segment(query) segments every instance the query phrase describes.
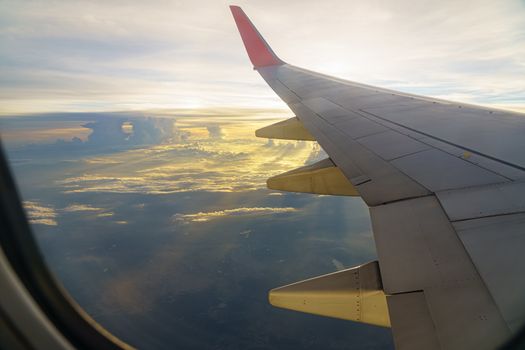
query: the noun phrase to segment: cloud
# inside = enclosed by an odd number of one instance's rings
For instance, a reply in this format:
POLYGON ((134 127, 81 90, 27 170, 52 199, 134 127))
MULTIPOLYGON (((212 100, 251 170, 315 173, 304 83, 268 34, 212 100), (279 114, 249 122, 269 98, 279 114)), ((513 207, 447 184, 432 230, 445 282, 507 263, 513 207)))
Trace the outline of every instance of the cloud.
POLYGON ((162 143, 168 140, 177 141, 182 141, 187 137, 187 133, 179 131, 174 127, 175 120, 171 118, 161 118, 134 116, 125 118, 115 115, 110 117, 100 118, 97 121, 86 124, 83 126, 92 130, 85 144, 89 146, 102 147, 128 145, 126 146, 139 145, 146 145, 162 143), (122 129, 124 124, 132 125, 132 130, 129 134, 122 129))
POLYGON ((179 223, 186 224, 194 222, 207 222, 216 219, 227 217, 237 217, 254 216, 269 215, 287 213, 292 213, 297 211, 297 209, 292 207, 246 207, 238 208, 207 212, 200 212, 192 214, 184 214, 178 213, 173 216, 172 219, 175 223, 179 223))
POLYGON ((88 164, 103 165, 121 164, 122 162, 115 159, 94 158, 88 158, 83 160, 88 164))
MULTIPOLYGON (((54 158, 58 156, 66 156, 90 153, 94 155, 115 151, 138 146, 161 144, 167 142, 174 143, 183 142, 188 138, 189 133, 176 127, 176 118, 167 116, 157 117, 146 116, 141 113, 95 113, 86 115, 68 114, 61 116, 35 115, 22 118, 9 118, 1 123, 8 141, 8 146, 13 146, 19 152, 26 152, 32 156, 36 153, 41 154, 45 153, 52 154, 54 158), (74 123, 80 125, 76 128, 64 128, 60 123, 69 124, 74 123), (91 130, 84 133, 84 139, 78 137, 78 129, 91 130), (71 136, 67 139, 68 131, 71 136), (34 136, 40 134, 40 138, 34 136), (47 120, 50 124, 46 125, 47 120)), ((110 160, 94 157, 85 161, 92 164, 119 164, 119 160, 110 160)))
POLYGON ((314 144, 312 151, 309 156, 306 160, 304 164, 307 165, 312 164, 314 163, 322 160, 328 158, 327 154, 318 144, 314 144))
POLYGON ((61 209, 62 212, 69 213, 90 213, 95 214, 96 217, 110 217, 114 216, 114 213, 104 208, 94 207, 90 205, 84 204, 71 204, 66 207, 61 209))
POLYGON ((36 201, 23 201, 23 206, 25 210, 31 224, 37 224, 51 226, 56 226, 57 224, 56 218, 57 214, 54 208, 48 205, 44 205, 36 201))
MULTIPOLYGON (((31 224, 37 224, 51 226, 58 226, 57 220, 58 212, 65 213, 93 213, 97 217, 111 217, 115 214, 107 209, 90 206, 92 205, 73 203, 61 209, 56 209, 49 205, 45 205, 37 201, 24 201, 23 204, 25 210, 31 224)), ((125 224, 125 221, 117 221, 118 224, 125 224)))
POLYGON ((106 209, 100 208, 99 208, 84 204, 71 204, 66 207, 62 209, 62 211, 67 212, 96 212, 103 211, 106 209))
POLYGON ((209 132, 209 137, 213 139, 221 139, 223 136, 222 131, 220 125, 218 125, 214 124, 216 125, 211 125, 207 126, 208 134, 209 132))

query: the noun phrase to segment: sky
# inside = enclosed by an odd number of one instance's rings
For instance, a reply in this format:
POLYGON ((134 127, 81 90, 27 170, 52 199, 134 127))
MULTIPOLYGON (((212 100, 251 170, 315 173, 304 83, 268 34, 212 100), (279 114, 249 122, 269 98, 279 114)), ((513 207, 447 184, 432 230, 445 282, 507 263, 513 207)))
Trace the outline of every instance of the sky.
MULTIPOLYGON (((138 1, 20 1, 0 0, 0 116, 55 111, 72 112, 184 109, 201 111, 249 108, 270 109, 285 112, 287 107, 252 69, 228 8, 229 2, 221 0, 138 1)), ((525 0, 432 1, 384 0, 358 1, 275 1, 238 0, 235 4, 242 6, 281 59, 295 65, 351 80, 419 94, 522 111, 525 105, 525 0)))

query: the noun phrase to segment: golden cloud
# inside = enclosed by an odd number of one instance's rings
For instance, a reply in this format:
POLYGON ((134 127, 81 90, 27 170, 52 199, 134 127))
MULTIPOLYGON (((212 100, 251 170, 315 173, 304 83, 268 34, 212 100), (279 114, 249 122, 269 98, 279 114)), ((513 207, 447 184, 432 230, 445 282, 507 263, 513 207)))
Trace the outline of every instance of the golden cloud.
POLYGON ((38 224, 52 226, 57 226, 56 216, 57 216, 55 209, 50 206, 47 206, 35 201, 23 201, 23 206, 25 210, 31 224, 38 224))
POLYGON ((275 214, 296 212, 298 209, 291 207, 244 207, 242 208, 238 208, 215 211, 207 212, 200 212, 192 214, 185 214, 177 213, 172 218, 174 222, 186 224, 192 222, 204 222, 223 217, 229 217, 233 216, 237 217, 244 216, 255 216, 275 214))

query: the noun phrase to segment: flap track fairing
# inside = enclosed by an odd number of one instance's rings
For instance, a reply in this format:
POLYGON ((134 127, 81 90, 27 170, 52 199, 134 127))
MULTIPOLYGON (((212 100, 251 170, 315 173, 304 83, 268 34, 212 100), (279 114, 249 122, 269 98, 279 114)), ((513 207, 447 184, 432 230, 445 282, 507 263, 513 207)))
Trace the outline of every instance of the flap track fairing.
POLYGON ((297 117, 294 117, 289 119, 269 125, 260 129, 256 130, 255 135, 262 138, 279 139, 290 140, 315 141, 315 139, 311 134, 302 124, 297 117))
POLYGON ((390 321, 386 299, 382 286, 378 262, 374 261, 363 265, 306 280, 271 290, 269 294, 269 301, 273 306, 318 315, 348 320, 385 327, 390 327, 390 321))
POLYGON ((360 196, 358 191, 333 162, 328 158, 313 164, 298 168, 294 170, 272 177, 267 180, 267 187, 271 189, 292 192, 310 193, 314 194, 329 195, 360 196))

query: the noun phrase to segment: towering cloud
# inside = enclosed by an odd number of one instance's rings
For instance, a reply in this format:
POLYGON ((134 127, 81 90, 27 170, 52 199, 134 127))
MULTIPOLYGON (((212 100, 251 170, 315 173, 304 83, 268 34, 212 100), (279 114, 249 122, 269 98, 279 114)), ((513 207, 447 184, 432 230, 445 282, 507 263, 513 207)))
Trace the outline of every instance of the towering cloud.
POLYGON ((168 118, 142 117, 120 118, 122 117, 109 117, 107 118, 98 118, 97 121, 85 124, 84 127, 92 129, 92 133, 88 136, 87 144, 96 146, 129 145, 148 145, 161 143, 168 140, 175 141, 183 141, 187 136, 187 134, 178 130, 174 124, 176 120, 168 118), (131 125, 131 130, 129 134, 123 130, 124 123, 131 125))

